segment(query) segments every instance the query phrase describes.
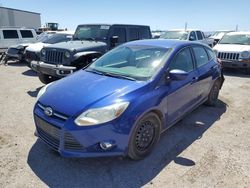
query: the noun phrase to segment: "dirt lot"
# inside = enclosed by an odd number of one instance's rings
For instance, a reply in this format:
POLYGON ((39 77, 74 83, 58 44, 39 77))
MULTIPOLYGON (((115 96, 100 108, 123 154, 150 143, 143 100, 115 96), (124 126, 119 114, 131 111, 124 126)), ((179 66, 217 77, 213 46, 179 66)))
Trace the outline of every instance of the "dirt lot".
POLYGON ((11 63, 8 67, 0 66, 0 187, 119 187, 243 187, 250 187, 250 88, 250 77, 239 73, 227 72, 226 81, 220 95, 220 101, 217 107, 211 107, 201 106, 182 121, 163 134, 159 144, 152 154, 144 160, 137 162, 119 158, 77 159, 65 159, 49 149, 34 136, 34 125, 32 115, 32 111, 38 91, 42 85, 34 73, 23 64, 11 63))

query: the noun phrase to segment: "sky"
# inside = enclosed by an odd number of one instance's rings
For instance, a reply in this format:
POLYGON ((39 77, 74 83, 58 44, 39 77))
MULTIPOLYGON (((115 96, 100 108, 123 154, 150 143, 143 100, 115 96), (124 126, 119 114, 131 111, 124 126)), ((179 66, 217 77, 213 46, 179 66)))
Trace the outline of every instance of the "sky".
POLYGON ((47 22, 58 22, 60 28, 67 28, 71 30, 74 30, 78 24, 91 23, 113 23, 136 24, 150 25, 152 30, 161 29, 161 30, 174 29, 180 29, 185 27, 185 23, 187 23, 188 28, 199 29, 204 31, 227 30, 234 30, 238 24, 238 30, 250 30, 250 0, 187 0, 189 1, 181 0, 154 0, 100 0, 42 0, 38 1, 34 0, 0 0, 0 6, 36 12, 41 13, 41 21, 43 26, 47 22))

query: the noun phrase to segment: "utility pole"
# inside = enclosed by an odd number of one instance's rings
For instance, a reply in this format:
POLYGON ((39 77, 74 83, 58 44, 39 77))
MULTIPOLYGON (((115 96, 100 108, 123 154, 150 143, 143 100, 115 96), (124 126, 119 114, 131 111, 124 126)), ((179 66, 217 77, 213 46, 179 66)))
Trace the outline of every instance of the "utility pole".
POLYGON ((186 21, 185 26, 185 32, 187 29, 188 23, 186 21))
POLYGON ((238 30, 238 25, 237 23, 235 31, 237 32, 238 30))

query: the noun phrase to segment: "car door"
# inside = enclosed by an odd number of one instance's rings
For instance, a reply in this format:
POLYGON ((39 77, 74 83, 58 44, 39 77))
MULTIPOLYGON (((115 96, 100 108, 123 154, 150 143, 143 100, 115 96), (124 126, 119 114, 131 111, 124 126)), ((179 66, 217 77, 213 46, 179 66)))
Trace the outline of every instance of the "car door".
POLYGON ((113 36, 117 36, 118 38, 117 44, 116 42, 114 46, 114 47, 119 46, 121 44, 125 43, 127 41, 126 32, 126 28, 124 27, 118 27, 114 26, 116 27, 113 27, 111 34, 112 33, 111 37, 113 36))
POLYGON ((196 104, 197 92, 198 88, 196 83, 198 75, 198 73, 196 69, 195 68, 193 58, 189 47, 185 48, 178 52, 178 53, 173 59, 170 63, 168 69, 170 71, 174 69, 185 70, 188 74, 188 75, 185 80, 177 81, 171 80, 168 87, 169 87, 169 92, 167 98, 167 104, 166 113, 168 118, 167 119, 168 124, 172 124, 173 123, 184 114, 188 111, 196 104))
POLYGON ((217 64, 215 63, 213 58, 210 58, 207 52, 203 46, 198 46, 192 46, 192 50, 194 55, 197 69, 198 73, 198 78, 197 83, 199 87, 199 96, 198 101, 201 101, 205 99, 206 98, 211 87, 212 81, 213 69, 217 67, 216 66, 217 64))

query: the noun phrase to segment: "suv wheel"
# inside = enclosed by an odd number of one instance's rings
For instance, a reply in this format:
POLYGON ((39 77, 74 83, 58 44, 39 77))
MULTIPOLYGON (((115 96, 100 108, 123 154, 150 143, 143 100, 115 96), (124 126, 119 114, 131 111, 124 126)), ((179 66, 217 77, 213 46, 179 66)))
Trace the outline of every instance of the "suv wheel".
POLYGON ((51 82, 55 81, 55 78, 52 77, 48 75, 44 74, 40 72, 38 72, 38 76, 40 81, 45 84, 51 83, 51 82))
POLYGON ((210 91, 209 96, 208 94, 208 99, 205 103, 206 105, 211 106, 215 106, 218 100, 219 93, 220 89, 220 85, 221 85, 219 80, 216 80, 214 84, 210 91))
POLYGON ((132 159, 135 160, 139 160, 145 158, 152 150, 155 145, 158 141, 160 136, 160 132, 161 122, 160 118, 154 113, 149 113, 143 117, 138 121, 130 139, 129 146, 128 156, 132 159))

